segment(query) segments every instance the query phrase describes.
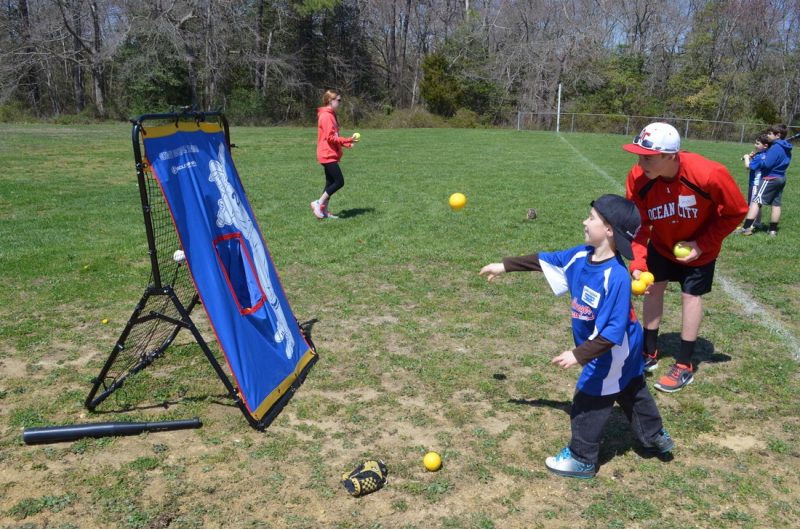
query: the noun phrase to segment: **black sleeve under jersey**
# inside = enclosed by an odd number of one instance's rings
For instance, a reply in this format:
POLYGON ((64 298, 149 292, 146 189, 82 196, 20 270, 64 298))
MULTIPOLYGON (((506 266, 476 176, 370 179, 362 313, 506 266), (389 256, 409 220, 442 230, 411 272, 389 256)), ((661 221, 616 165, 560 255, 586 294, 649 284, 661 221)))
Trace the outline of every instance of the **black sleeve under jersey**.
POLYGON ((504 257, 502 261, 505 268, 506 272, 531 271, 541 271, 542 269, 539 262, 538 253, 516 257, 504 257))

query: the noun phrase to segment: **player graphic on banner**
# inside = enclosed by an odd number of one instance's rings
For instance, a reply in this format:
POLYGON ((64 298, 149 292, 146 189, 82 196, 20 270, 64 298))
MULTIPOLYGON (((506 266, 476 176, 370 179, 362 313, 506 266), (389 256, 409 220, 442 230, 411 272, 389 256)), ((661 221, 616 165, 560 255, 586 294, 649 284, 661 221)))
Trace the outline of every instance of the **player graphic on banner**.
POLYGON ((209 181, 214 182, 219 190, 221 197, 218 203, 219 208, 216 223, 219 228, 230 225, 239 230, 250 246, 259 281, 266 291, 268 302, 272 310, 266 311, 270 315, 274 315, 276 321, 271 322, 276 330, 274 338, 277 343, 285 342, 285 354, 288 359, 292 358, 294 351, 294 340, 271 280, 268 269, 266 251, 251 219, 237 196, 234 188, 230 185, 225 167, 225 146, 221 143, 218 150, 218 160, 210 160, 209 165, 209 181))

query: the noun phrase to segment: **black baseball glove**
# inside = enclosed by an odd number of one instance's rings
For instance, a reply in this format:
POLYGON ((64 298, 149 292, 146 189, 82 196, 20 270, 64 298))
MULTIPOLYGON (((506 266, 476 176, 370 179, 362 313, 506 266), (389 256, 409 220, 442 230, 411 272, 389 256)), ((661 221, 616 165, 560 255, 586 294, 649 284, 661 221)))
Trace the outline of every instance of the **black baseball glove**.
POLYGON ((388 473, 388 469, 382 460, 368 460, 349 473, 342 474, 342 483, 348 493, 355 497, 366 495, 382 488, 386 481, 388 473))

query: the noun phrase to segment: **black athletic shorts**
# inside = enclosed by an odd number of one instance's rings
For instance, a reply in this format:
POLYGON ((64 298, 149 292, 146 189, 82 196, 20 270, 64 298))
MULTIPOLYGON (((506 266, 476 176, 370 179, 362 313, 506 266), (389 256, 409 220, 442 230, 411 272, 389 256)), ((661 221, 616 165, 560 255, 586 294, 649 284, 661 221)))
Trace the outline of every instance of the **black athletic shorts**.
POLYGON ((648 245, 647 262, 648 269, 654 276, 656 282, 667 281, 679 282, 681 286, 681 291, 690 295, 701 296, 711 291, 715 268, 716 260, 700 266, 685 265, 677 263, 663 256, 650 245, 648 245))

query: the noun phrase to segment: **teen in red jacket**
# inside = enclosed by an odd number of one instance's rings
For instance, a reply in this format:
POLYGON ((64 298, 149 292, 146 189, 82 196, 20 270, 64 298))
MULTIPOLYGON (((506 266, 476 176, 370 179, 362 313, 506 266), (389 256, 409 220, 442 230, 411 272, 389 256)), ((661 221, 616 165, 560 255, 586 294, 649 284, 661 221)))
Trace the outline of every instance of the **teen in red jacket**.
POLYGON ((682 325, 680 350, 675 355, 675 363, 667 374, 661 377, 655 385, 656 389, 668 392, 678 391, 693 381, 694 368, 692 359, 702 317, 702 295, 711 291, 716 260, 721 248, 723 239, 735 229, 747 212, 747 204, 733 178, 723 165, 693 153, 680 152, 680 137, 676 129, 667 123, 651 123, 633 141, 622 148, 639 156, 638 164, 630 170, 627 180, 627 198, 635 203, 641 215, 642 226, 633 243, 634 258, 629 265, 633 276, 638 279, 643 270, 652 272, 656 282, 648 288, 643 304, 646 371, 653 371, 658 365, 657 337, 663 311, 664 294, 669 281, 680 282, 682 294, 682 325), (678 241, 690 249, 689 254, 681 258, 674 256, 673 249, 678 241))
POLYGON ((337 217, 329 213, 328 204, 331 196, 344 186, 344 178, 338 163, 342 156, 342 146, 350 148, 356 140, 352 137, 340 137, 338 123, 335 113, 342 99, 338 92, 328 89, 323 96, 323 106, 318 108, 318 122, 317 159, 324 169, 326 180, 326 186, 320 198, 310 203, 311 208, 315 216, 320 219, 337 217))

